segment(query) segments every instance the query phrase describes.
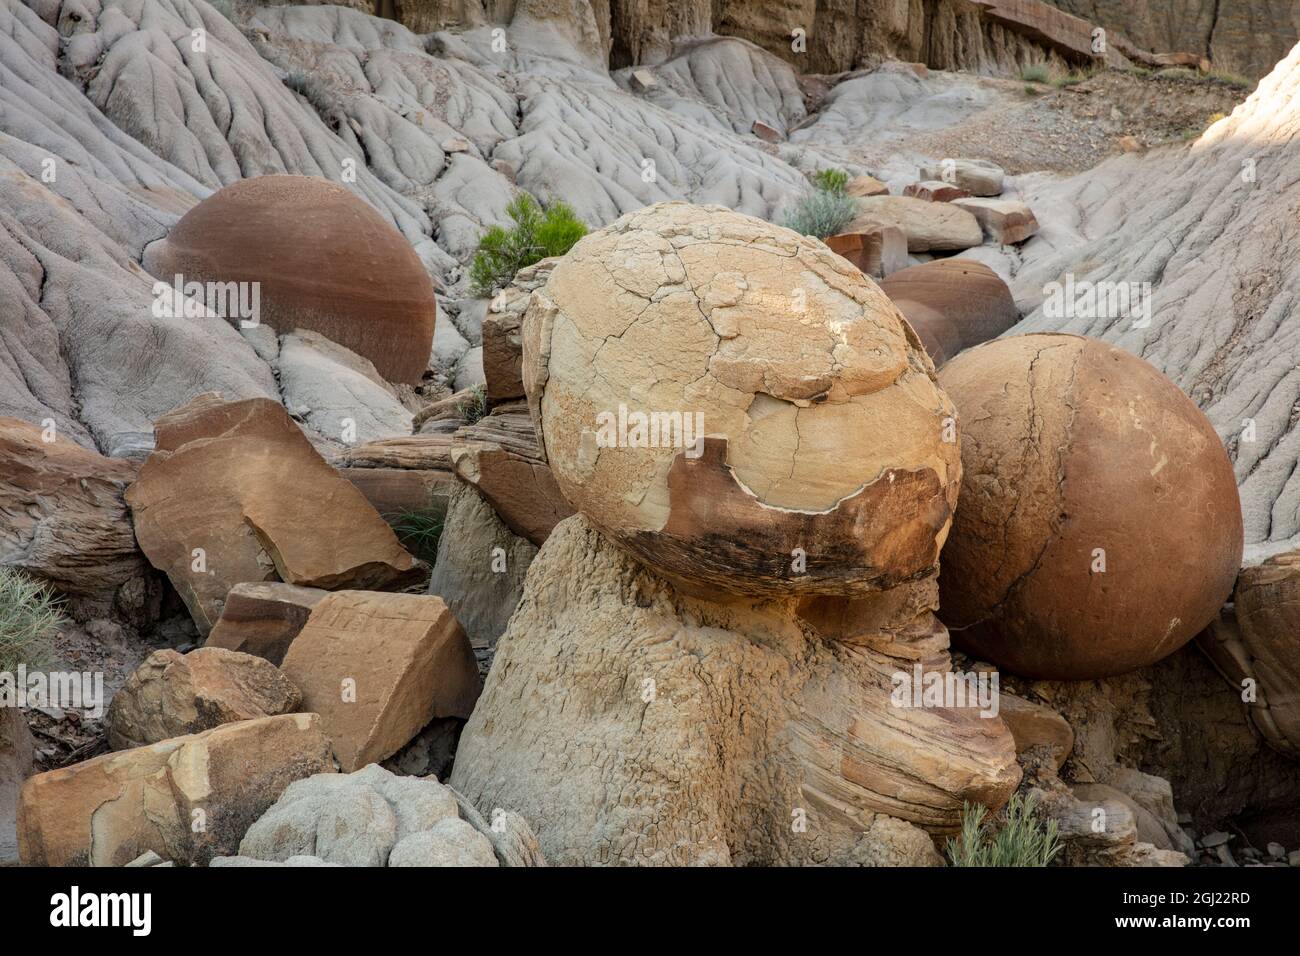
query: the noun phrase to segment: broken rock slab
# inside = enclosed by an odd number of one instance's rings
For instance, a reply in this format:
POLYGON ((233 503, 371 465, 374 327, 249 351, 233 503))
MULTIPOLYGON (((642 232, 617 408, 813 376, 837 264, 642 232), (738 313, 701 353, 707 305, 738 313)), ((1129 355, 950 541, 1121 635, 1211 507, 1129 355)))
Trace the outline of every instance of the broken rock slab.
POLYGON ((379 514, 387 519, 408 512, 423 512, 435 515, 445 513, 447 501, 454 479, 451 474, 440 469, 416 469, 343 467, 338 471, 360 491, 379 514))
POLYGON ((972 214, 979 223, 986 238, 1001 245, 1010 245, 1022 242, 1038 232, 1039 226, 1030 207, 1023 202, 1016 200, 981 198, 960 198, 952 200, 952 204, 972 214))
POLYGON ((277 666, 281 663, 288 648, 305 624, 313 608, 329 592, 318 588, 305 588, 280 582, 239 583, 229 591, 222 614, 209 634, 205 646, 250 654, 264 659, 277 666))
POLYGON ((199 733, 223 724, 294 712, 302 701, 300 693, 276 666, 262 658, 217 647, 202 647, 183 655, 169 648, 153 652, 128 679, 114 696, 106 714, 106 728, 110 746, 116 751, 139 747, 176 737, 199 733))
POLYGON ((490 301, 482 326, 483 368, 488 405, 524 397, 525 393, 521 372, 522 354, 521 325, 532 292, 544 285, 560 258, 552 257, 520 270, 511 284, 490 301))
POLYGON ((320 456, 281 406, 265 398, 228 402, 211 392, 164 416, 156 424, 157 448, 126 493, 140 546, 152 563, 167 575, 189 609, 201 634, 206 635, 220 616, 228 592, 238 583, 280 580, 297 585, 328 588, 404 586, 421 578, 421 565, 400 546, 395 534, 359 492, 320 456))
POLYGON ((467 637, 445 602, 433 596, 342 590, 321 598, 283 659, 282 670, 303 693, 302 709, 319 714, 342 770, 346 773, 393 755, 435 717, 469 717, 480 689, 477 665, 467 637))
POLYGON ((971 196, 970 192, 953 184, 933 180, 913 183, 905 187, 902 195, 934 202, 947 202, 957 199, 971 196))
POLYGON ((824 241, 830 249, 846 259, 865 274, 878 279, 907 267, 908 257, 907 238, 900 229, 890 226, 880 226, 853 233, 844 233, 830 237, 824 241))
POLYGON ((765 142, 773 144, 780 143, 784 138, 781 131, 770 125, 759 120, 755 120, 752 124, 750 130, 753 135, 765 142))
POLYGON ((213 856, 234 853, 248 827, 270 807, 293 780, 335 771, 329 744, 317 715, 304 713, 275 716, 223 725, 200 734, 174 738, 144 747, 109 754, 30 778, 23 787, 18 813, 18 837, 21 863, 33 866, 123 866, 149 850, 177 863, 204 863, 213 856))
POLYGON ((853 197, 866 197, 882 195, 889 195, 889 188, 885 183, 869 175, 859 175, 849 179, 845 189, 846 194, 853 197))
POLYGON ((922 166, 920 170, 920 178, 924 181, 935 180, 950 184, 967 191, 971 196, 980 197, 998 196, 1003 192, 1005 173, 1002 167, 990 162, 981 160, 958 159, 954 160, 946 159, 937 164, 922 166))
POLYGON ((876 196, 859 199, 859 214, 845 231, 860 232, 869 226, 891 226, 899 229, 906 235, 908 252, 955 251, 980 245, 984 239, 979 223, 969 211, 958 208, 955 203, 939 203, 908 196, 876 196))

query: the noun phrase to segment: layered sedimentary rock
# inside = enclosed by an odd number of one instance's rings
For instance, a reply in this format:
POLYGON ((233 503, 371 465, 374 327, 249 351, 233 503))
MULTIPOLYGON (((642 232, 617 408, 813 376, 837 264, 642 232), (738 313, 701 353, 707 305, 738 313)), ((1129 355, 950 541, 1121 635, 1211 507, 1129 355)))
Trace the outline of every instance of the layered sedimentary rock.
POLYGON ((141 548, 155 566, 167 573, 205 636, 221 614, 226 595, 235 584, 276 580, 309 587, 380 587, 415 580, 420 567, 362 495, 321 458, 282 407, 263 398, 230 403, 208 394, 172 412, 156 422, 157 448, 126 493, 141 548))
POLYGON ((305 624, 312 609, 328 592, 322 589, 301 587, 281 582, 238 583, 227 593, 221 616, 208 635, 206 645, 258 656, 275 665, 280 664, 289 646, 305 624))
POLYGON ((955 440, 945 442, 943 424, 954 412, 934 380, 930 361, 895 308, 868 278, 819 242, 723 209, 671 203, 632 214, 577 244, 532 298, 524 323, 524 380, 542 448, 565 499, 643 560, 695 588, 724 588, 742 593, 868 593, 923 576, 933 570, 950 520, 959 459, 955 440), (882 420, 896 423, 891 441, 880 442, 882 420))
POLYGON ((1023 676, 1059 679, 1095 679, 1146 666, 1177 650, 1213 619, 1233 588, 1242 555, 1241 509, 1228 457, 1217 435, 1190 399, 1154 368, 1121 349, 1073 335, 1031 335, 1001 339, 965 352, 945 365, 939 378, 956 403, 962 426, 962 500, 943 558, 941 614, 963 648, 1023 676))
MULTIPOLYGON (((793 598, 723 604, 684 596, 576 516, 558 525, 529 570, 523 599, 502 638, 480 702, 462 735, 451 783, 485 812, 496 806, 515 808, 534 826, 549 861, 564 864, 890 864, 938 861, 916 850, 926 832, 948 832, 958 825, 963 799, 1000 806, 1020 779, 1012 737, 1000 720, 963 708, 908 709, 891 705, 892 677, 914 662, 877 651, 865 635, 857 643, 828 639, 799 618, 793 598)), ((875 644, 896 646, 933 633, 927 599, 905 602, 882 615, 899 633, 872 632, 875 644)), ((924 651, 928 668, 947 668, 942 639, 938 651, 924 651)))
POLYGON ((24 785, 18 812, 19 857, 26 866, 123 866, 149 850, 178 863, 203 863, 215 855, 234 852, 247 828, 278 798, 288 784, 299 778, 334 771, 329 746, 315 714, 289 714, 223 725, 200 734, 173 738, 145 747, 108 754, 69 767, 36 775, 24 785))
POLYGON ((117 595, 129 581, 138 585, 149 571, 137 548, 123 493, 136 476, 137 466, 129 461, 106 458, 62 436, 53 423, 46 428, 13 419, 0 418, 0 564, 19 567, 49 582, 62 593, 73 598, 78 612, 104 615, 117 603, 122 610, 129 610, 129 594, 117 595))
POLYGON ((955 198, 952 204, 972 214, 980 225, 986 239, 1001 246, 1020 243, 1037 233, 1039 228, 1036 218, 1027 204, 1013 200, 981 198, 955 198))
POLYGON ((961 250, 980 245, 983 240, 981 228, 974 216, 952 203, 938 203, 907 196, 876 196, 859 199, 859 214, 849 227, 849 231, 858 231, 868 226, 897 228, 905 234, 908 252, 952 251, 961 250))
POLYGON ((253 318, 287 334, 300 328, 315 331, 373 362, 380 375, 390 381, 418 384, 427 367, 432 344, 436 309, 433 284, 410 244, 377 211, 346 189, 323 179, 295 176, 265 176, 230 184, 187 212, 164 239, 148 248, 145 266, 163 282, 235 283, 251 284, 258 289, 260 310, 253 318))

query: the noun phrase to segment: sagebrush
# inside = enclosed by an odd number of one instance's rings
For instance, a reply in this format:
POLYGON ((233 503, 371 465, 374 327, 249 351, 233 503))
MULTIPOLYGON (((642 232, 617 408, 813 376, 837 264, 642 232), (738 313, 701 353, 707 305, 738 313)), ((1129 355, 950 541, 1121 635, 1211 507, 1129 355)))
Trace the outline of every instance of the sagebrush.
POLYGON ((65 620, 59 601, 47 584, 37 581, 18 569, 0 565, 0 671, 13 672, 21 663, 30 668, 44 667, 52 660, 53 652, 50 640, 53 633, 65 620))
POLYGON ((1057 822, 1053 819, 1041 824, 1036 815, 1037 805, 1033 795, 1023 798, 1017 795, 1011 798, 1004 811, 1002 824, 995 834, 987 819, 988 811, 983 805, 966 803, 964 807, 961 833, 947 842, 946 852, 953 867, 1047 867, 1060 851, 1057 822))
POLYGON ((837 193, 822 189, 814 189, 799 198, 782 216, 781 225, 800 233, 823 240, 843 232, 857 216, 857 203, 854 198, 843 193, 837 193))
POLYGON ((470 273, 474 294, 483 297, 492 295, 495 289, 508 285, 518 271, 545 258, 564 255, 588 230, 567 203, 557 201, 544 210, 529 194, 521 194, 507 206, 507 213, 515 225, 509 229, 499 226, 491 226, 482 238, 471 264, 470 273))

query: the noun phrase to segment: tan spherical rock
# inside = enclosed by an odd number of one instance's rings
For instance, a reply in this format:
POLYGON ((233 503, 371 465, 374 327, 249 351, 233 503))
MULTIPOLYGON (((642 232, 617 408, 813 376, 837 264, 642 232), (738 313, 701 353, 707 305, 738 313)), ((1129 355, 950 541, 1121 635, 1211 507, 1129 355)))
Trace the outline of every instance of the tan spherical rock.
POLYGON ((224 187, 184 214, 165 239, 148 247, 143 264, 159 280, 172 285, 179 274, 183 283, 258 283, 261 322, 284 334, 300 328, 315 331, 369 360, 387 381, 418 384, 429 363, 435 322, 435 295, 432 282, 411 245, 379 212, 345 188, 323 179, 303 176, 274 175, 243 180, 224 187))
POLYGON ((930 360, 897 309, 870 279, 817 241, 721 207, 666 202, 628 215, 579 242, 534 294, 524 319, 524 381, 539 434, 561 492, 577 510, 651 566, 689 587, 748 593, 866 593, 932 572, 949 526, 961 469, 951 404, 936 383, 930 360))
POLYGON ((1155 368, 1128 352, 1100 341, 1065 334, 1037 334, 995 340, 960 354, 944 367, 939 380, 957 405, 962 427, 963 480, 953 531, 943 553, 940 614, 958 647, 1029 678, 1090 679, 1136 670, 1171 654, 1209 623, 1231 592, 1243 551, 1242 515, 1233 470, 1219 437, 1191 400, 1155 368))

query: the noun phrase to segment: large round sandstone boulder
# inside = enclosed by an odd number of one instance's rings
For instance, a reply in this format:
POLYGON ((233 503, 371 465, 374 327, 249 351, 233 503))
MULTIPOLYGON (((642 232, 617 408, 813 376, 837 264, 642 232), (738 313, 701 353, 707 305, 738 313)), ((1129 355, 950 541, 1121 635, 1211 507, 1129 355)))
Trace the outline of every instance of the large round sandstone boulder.
POLYGON ((1033 678, 1090 679, 1127 672, 1151 664, 1179 648, 1210 622, 1231 592, 1243 551, 1242 517, 1232 466, 1217 434, 1194 404, 1159 371, 1130 353, 1097 340, 1062 334, 1037 334, 996 340, 965 352, 946 364, 939 379, 957 405, 962 427, 963 481, 953 532, 943 554, 940 614, 959 647, 1019 674, 1033 678))
POLYGON ((936 260, 899 270, 880 280, 880 287, 903 313, 925 346, 936 366, 940 366, 961 351, 999 336, 1019 321, 1019 312, 1007 284, 988 266, 971 259, 950 258, 936 260))
POLYGON ((323 179, 302 176, 272 175, 239 181, 217 191, 183 216, 167 237, 148 248, 144 265, 157 279, 172 284, 178 274, 184 282, 257 282, 260 290, 260 321, 283 334, 300 328, 315 331, 371 361, 381 376, 392 382, 418 383, 429 363, 435 320, 435 288, 417 255, 403 236, 372 207, 345 188, 323 179))
POLYGON ((933 572, 949 526, 961 469, 951 404, 936 383, 931 362, 901 315, 868 277, 818 242, 723 207, 664 203, 630 214, 579 242, 534 294, 523 322, 524 381, 540 437, 562 494, 596 526, 683 587, 744 593, 865 593, 933 572))

